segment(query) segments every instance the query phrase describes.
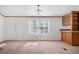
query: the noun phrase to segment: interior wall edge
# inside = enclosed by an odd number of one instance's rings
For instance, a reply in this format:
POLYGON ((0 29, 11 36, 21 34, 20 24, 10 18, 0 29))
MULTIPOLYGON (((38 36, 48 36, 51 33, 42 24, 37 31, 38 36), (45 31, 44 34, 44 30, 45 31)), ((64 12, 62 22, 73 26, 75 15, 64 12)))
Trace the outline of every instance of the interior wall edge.
POLYGON ((0 40, 0 42, 4 42, 6 40, 0 40))
POLYGON ((6 17, 55 17, 59 18, 63 16, 3 16, 6 17))
POLYGON ((5 17, 5 15, 1 13, 0 14, 1 16, 5 17))

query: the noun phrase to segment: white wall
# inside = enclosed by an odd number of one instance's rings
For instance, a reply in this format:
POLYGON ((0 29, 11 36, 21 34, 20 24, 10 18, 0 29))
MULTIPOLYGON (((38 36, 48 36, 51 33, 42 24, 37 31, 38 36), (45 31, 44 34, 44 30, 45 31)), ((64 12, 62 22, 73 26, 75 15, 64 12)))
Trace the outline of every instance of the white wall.
POLYGON ((4 18, 1 14, 0 17, 0 42, 4 41, 4 18))
MULTIPOLYGON (((38 8, 37 7, 36 5, 0 5, 0 13, 4 14, 6 16, 36 16, 36 12, 34 11, 38 8)), ((41 9, 40 16, 62 16, 68 13, 70 13, 70 11, 79 11, 79 5, 41 5, 40 8, 41 9)))
POLYGON ((61 40, 61 39, 60 36, 61 38, 60 34, 60 30, 59 30, 61 27, 62 21, 61 23, 62 19, 61 17, 6 17, 5 16, 6 24, 5 28, 6 26, 5 33, 6 37, 5 35, 6 40, 61 40), (48 19, 50 22, 50 27, 49 34, 45 35, 34 35, 30 33, 29 32, 29 20, 33 20, 34 19, 38 19, 36 20, 43 19, 48 19))

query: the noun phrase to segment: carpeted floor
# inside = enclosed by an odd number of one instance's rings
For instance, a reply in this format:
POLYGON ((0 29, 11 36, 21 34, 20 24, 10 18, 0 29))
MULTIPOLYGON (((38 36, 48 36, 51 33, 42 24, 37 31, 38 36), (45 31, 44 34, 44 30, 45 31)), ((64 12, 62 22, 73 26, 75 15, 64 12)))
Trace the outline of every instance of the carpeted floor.
POLYGON ((6 41, 1 43, 0 44, 0 54, 78 54, 79 52, 79 46, 72 46, 64 42, 60 41, 6 41))

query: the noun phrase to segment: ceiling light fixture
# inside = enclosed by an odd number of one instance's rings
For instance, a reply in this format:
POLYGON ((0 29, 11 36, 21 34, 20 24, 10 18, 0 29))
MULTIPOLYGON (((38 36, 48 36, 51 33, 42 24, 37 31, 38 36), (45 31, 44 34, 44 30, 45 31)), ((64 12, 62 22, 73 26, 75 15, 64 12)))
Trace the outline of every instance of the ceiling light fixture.
POLYGON ((40 10, 40 5, 37 5, 37 9, 35 11, 37 15, 40 15, 41 9, 40 10))

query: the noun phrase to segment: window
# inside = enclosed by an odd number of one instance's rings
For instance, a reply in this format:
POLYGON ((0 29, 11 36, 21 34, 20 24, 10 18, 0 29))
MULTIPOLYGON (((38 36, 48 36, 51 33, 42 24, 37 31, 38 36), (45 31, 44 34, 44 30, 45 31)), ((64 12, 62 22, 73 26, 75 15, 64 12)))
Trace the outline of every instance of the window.
POLYGON ((49 25, 49 21, 47 20, 31 20, 29 24, 30 26, 30 32, 34 34, 47 34, 48 33, 49 25))

